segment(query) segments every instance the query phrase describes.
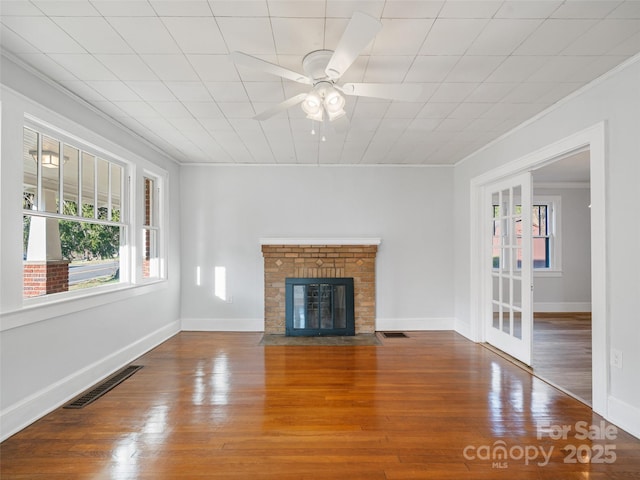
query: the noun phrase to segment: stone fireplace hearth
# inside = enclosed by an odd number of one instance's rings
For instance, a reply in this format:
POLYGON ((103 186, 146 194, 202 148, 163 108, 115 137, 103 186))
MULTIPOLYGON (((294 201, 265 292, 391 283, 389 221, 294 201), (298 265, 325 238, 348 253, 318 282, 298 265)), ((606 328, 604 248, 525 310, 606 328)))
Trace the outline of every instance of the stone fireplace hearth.
POLYGON ((380 239, 371 238, 357 239, 281 239, 261 239, 262 251, 264 259, 264 300, 265 304, 264 323, 265 334, 285 334, 286 299, 285 282, 287 278, 353 278, 355 330, 356 335, 375 333, 375 261, 380 239))

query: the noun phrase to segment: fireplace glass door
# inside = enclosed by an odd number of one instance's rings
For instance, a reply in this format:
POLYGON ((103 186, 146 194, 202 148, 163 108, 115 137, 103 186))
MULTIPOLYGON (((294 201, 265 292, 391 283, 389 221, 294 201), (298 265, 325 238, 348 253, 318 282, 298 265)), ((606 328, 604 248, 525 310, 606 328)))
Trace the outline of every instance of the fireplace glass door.
POLYGON ((353 278, 287 278, 286 283, 286 335, 314 336, 321 335, 355 335, 353 288, 353 278))

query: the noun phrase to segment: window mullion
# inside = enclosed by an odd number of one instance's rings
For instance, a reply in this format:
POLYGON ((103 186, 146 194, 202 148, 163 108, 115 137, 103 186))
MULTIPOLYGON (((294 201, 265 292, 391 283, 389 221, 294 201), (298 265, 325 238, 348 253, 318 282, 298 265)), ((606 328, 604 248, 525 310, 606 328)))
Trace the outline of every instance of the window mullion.
POLYGON ((112 219, 112 164, 108 162, 108 174, 107 197, 107 218, 110 222, 112 219))
POLYGON ((40 211, 44 211, 44 201, 42 193, 42 139, 43 135, 38 132, 37 137, 37 151, 36 180, 37 210, 40 211))
POLYGON ((93 194, 94 199, 93 212, 94 219, 98 219, 98 157, 94 155, 93 157, 94 167, 94 190, 93 194))
POLYGON ((59 190, 58 213, 64 214, 64 207, 63 209, 64 201, 64 170, 64 142, 60 141, 59 144, 59 159, 58 163, 59 185, 59 190))
POLYGON ((83 166, 84 152, 82 149, 78 149, 78 188, 77 203, 76 214, 78 217, 82 217, 82 202, 83 180, 83 166))

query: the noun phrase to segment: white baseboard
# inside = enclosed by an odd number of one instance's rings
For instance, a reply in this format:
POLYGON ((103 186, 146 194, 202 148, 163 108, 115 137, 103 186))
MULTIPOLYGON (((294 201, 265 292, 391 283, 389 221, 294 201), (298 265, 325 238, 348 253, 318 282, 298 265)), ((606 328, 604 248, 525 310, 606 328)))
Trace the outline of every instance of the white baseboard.
POLYGON ((447 330, 454 330, 455 319, 451 318, 377 318, 375 329, 378 331, 399 331, 401 330, 414 331, 447 330))
POLYGON ((235 319, 213 318, 183 318, 181 321, 182 331, 226 331, 249 332, 264 332, 264 318, 235 319))
POLYGON ((533 307, 533 312, 591 312, 591 302, 534 302, 533 307))
POLYGON ((0 412, 0 441, 3 441, 45 415, 69 401, 87 389, 179 332, 181 327, 178 321, 172 323, 153 332, 133 343, 91 364, 8 407, 0 412))
POLYGON ((475 342, 471 335, 471 327, 469 323, 467 323, 463 322, 456 318, 455 317, 454 322, 455 327, 454 329, 456 332, 468 339, 475 342))
POLYGON ((612 396, 608 396, 608 420, 632 435, 640 439, 640 408, 629 404, 612 396))

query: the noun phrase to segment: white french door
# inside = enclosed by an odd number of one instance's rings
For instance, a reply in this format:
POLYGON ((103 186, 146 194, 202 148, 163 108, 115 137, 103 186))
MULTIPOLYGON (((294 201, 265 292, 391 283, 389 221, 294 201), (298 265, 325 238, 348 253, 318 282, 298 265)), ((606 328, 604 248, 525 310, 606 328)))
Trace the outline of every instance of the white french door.
POLYGON ((485 338, 487 342, 521 361, 527 365, 531 365, 532 335, 532 255, 531 251, 532 225, 531 173, 527 172, 509 178, 485 187, 484 203, 489 213, 486 217, 487 235, 489 248, 485 250, 487 259, 485 271, 488 284, 486 299, 485 338))

